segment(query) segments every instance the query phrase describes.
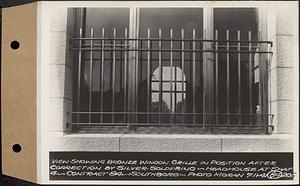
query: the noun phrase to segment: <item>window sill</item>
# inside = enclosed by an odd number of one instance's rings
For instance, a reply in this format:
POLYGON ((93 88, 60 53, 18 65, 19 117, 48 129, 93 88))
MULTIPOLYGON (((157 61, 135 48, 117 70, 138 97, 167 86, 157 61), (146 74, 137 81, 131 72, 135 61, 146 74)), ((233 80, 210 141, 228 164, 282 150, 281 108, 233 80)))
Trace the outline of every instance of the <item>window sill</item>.
POLYGON ((116 151, 147 152, 293 152, 293 135, 289 134, 256 135, 230 135, 206 134, 202 135, 194 134, 118 134, 94 134, 91 133, 87 134, 69 134, 62 136, 56 136, 51 139, 50 150, 57 151, 116 151))

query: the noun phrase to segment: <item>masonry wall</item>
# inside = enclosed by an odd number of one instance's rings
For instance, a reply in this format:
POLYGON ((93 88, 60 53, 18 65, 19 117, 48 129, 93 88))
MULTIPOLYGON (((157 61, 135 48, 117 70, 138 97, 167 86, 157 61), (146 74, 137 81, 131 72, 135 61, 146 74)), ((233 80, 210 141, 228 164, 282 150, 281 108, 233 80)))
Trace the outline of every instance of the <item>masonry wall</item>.
POLYGON ((271 61, 270 76, 270 101, 271 107, 270 111, 274 114, 274 123, 275 129, 274 133, 280 134, 284 134, 293 133, 297 124, 293 115, 296 103, 294 92, 298 83, 294 82, 295 76, 299 76, 295 72, 295 66, 298 62, 298 58, 296 54, 298 53, 297 47, 297 43, 298 39, 297 32, 298 24, 297 19, 298 15, 296 14, 297 10, 297 6, 293 6, 291 3, 286 5, 280 6, 269 11, 274 11, 275 16, 270 19, 272 25, 274 22, 275 28, 270 28, 268 35, 270 40, 272 40, 274 44, 273 49, 274 53, 272 63, 271 61))
POLYGON ((67 32, 68 28, 75 27, 71 24, 76 22, 71 20, 67 26, 67 19, 74 19, 74 11, 69 10, 69 13, 66 8, 55 7, 51 15, 50 26, 50 57, 49 71, 50 83, 50 96, 49 100, 50 110, 50 128, 52 132, 61 132, 59 133, 70 131, 70 126, 68 129, 66 123, 71 121, 72 103, 72 81, 73 67, 72 56, 68 47, 68 41, 72 34, 67 32))
POLYGON ((81 151, 183 151, 206 152, 268 152, 293 151, 293 135, 296 124, 293 113, 294 106, 297 102, 294 97, 294 89, 296 82, 294 82, 295 70, 295 65, 297 62, 297 24, 295 14, 297 7, 290 4, 285 7, 280 6, 268 9, 268 39, 274 42, 273 49, 274 53, 270 68, 269 85, 270 89, 269 94, 270 111, 274 116, 273 124, 275 128, 272 135, 207 135, 159 134, 155 135, 143 134, 68 134, 69 128, 66 128, 66 124, 71 118, 68 112, 72 111, 72 65, 69 52, 66 48, 68 42, 67 38, 70 36, 67 32, 67 26, 73 27, 73 25, 67 25, 67 17, 72 18, 72 12, 68 13, 66 7, 53 6, 51 11, 49 36, 51 37, 50 42, 50 62, 49 67, 50 71, 49 76, 51 89, 50 90, 49 104, 50 116, 49 126, 50 130, 49 145, 49 150, 81 151))

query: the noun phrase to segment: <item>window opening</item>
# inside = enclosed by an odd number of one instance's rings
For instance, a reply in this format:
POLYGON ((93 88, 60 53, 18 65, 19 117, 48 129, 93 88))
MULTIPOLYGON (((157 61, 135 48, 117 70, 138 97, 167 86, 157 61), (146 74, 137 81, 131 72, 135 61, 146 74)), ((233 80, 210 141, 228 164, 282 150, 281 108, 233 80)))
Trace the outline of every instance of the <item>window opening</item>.
POLYGON ((266 133, 270 131, 269 119, 271 115, 267 113, 263 103, 267 93, 265 74, 268 73, 267 66, 266 56, 273 54, 270 50, 271 42, 261 40, 255 8, 213 8, 213 38, 205 36, 203 8, 83 8, 76 11, 78 23, 76 29, 77 36, 71 39, 71 49, 74 55, 74 91, 73 98, 72 127, 76 130, 94 131, 102 127, 127 129, 135 131, 144 128, 148 130, 163 127, 171 130, 177 127, 197 129, 199 133, 215 132, 244 133, 266 133), (207 96, 213 98, 212 109, 207 112, 205 100, 207 96), (211 86, 213 91, 207 91, 211 86))

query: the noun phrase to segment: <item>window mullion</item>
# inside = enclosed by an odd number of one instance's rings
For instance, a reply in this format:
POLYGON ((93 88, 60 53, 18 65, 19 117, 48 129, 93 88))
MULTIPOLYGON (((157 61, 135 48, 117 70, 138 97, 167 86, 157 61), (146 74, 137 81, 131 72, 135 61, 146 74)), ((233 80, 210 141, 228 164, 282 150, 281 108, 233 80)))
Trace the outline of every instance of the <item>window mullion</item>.
MULTIPOLYGON (((260 116, 258 116, 261 121, 259 122, 268 123, 268 117, 264 117, 268 112, 268 80, 268 73, 265 73, 269 71, 268 63, 268 59, 266 54, 260 54, 259 57, 259 104, 260 108, 257 111, 260 116)), ((258 14, 259 26, 258 31, 259 29, 258 38, 259 36, 258 41, 263 41, 267 40, 267 27, 266 20, 267 22, 266 9, 264 8, 260 8, 258 9, 259 13, 258 14)), ((268 51, 268 45, 262 43, 259 47, 260 50, 264 51, 268 51)), ((268 133, 268 126, 266 129, 266 133, 268 133)))
MULTIPOLYGON (((135 74, 137 73, 136 64, 137 57, 137 53, 134 49, 136 48, 136 44, 137 44, 135 39, 137 39, 137 9, 136 7, 132 7, 130 8, 129 29, 129 49, 130 49, 128 53, 128 112, 136 112, 136 104, 137 98, 136 91, 137 89, 136 78, 135 74)), ((130 114, 128 120, 129 124, 135 122, 135 118, 134 115, 130 114)))
MULTIPOLYGON (((212 61, 214 58, 213 53, 209 52, 204 52, 203 55, 203 108, 204 118, 203 123, 204 121, 204 126, 211 123, 212 118, 207 115, 209 113, 214 113, 214 67, 212 61)), ((204 15, 203 26, 204 29, 203 34, 203 38, 206 40, 212 40, 213 38, 213 8, 210 6, 206 6, 203 11, 204 15)), ((210 42, 203 42, 203 51, 212 49, 212 43, 210 42)))

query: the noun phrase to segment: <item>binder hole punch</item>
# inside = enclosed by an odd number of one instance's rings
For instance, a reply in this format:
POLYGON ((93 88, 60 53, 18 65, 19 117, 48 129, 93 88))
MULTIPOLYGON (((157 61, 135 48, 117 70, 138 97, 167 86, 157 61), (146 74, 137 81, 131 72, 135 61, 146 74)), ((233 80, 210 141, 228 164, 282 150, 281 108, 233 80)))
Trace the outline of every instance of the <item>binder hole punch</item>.
POLYGON ((17 144, 15 144, 12 146, 12 150, 16 153, 19 153, 20 152, 22 148, 21 145, 17 144))
POLYGON ((16 50, 17 49, 20 47, 20 43, 17 41, 12 41, 10 45, 12 49, 16 50))

